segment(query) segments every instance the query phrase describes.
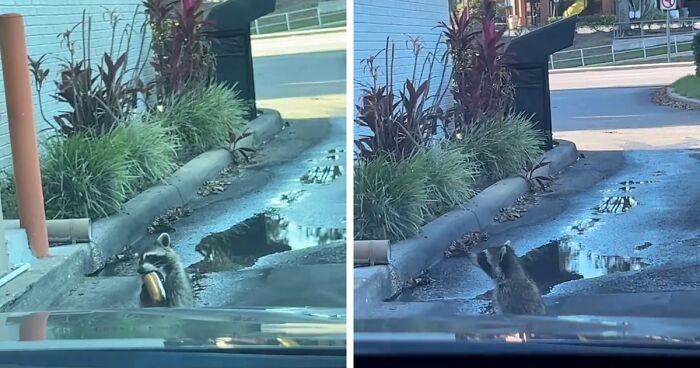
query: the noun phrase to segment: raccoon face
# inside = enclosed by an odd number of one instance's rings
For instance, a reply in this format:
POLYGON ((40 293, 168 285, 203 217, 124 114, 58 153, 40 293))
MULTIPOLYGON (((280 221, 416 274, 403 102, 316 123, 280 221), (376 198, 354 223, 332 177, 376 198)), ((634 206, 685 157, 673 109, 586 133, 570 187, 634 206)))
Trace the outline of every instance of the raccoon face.
POLYGON ((503 278, 505 269, 508 264, 507 260, 509 256, 516 256, 511 246, 510 240, 508 241, 499 247, 489 247, 477 253, 469 253, 468 257, 472 263, 481 268, 491 279, 496 280, 503 278))
POLYGON ((171 262, 173 250, 171 247, 170 236, 166 233, 162 233, 157 239, 154 245, 142 253, 139 260, 139 266, 137 272, 142 275, 144 275, 150 272, 157 272, 162 281, 167 273, 168 273, 171 266, 171 262))

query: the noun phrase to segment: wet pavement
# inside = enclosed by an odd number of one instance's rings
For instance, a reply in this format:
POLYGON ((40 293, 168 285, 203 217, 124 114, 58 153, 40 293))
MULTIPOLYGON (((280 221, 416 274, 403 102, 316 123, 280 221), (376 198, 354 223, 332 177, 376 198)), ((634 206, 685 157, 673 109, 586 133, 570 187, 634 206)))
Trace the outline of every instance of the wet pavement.
MULTIPOLYGON (((553 91, 552 100, 554 137, 574 141, 584 156, 557 178, 551 192, 536 197, 518 220, 492 224, 487 231, 489 239, 472 250, 477 251, 487 246, 497 246, 509 240, 544 296, 548 314, 591 314, 655 316, 700 316, 700 309, 696 308, 700 299, 700 192, 696 184, 700 179, 700 113, 653 105, 650 99, 655 87, 607 88, 553 91)), ((433 314, 474 314, 493 313, 488 296, 494 285, 487 275, 462 256, 444 260, 429 270, 432 283, 404 291, 394 302, 380 304, 366 316, 417 316, 433 314)))
MULTIPOLYGON (((345 125, 343 119, 317 119, 293 122, 263 148, 253 161, 232 172, 231 184, 222 193, 199 197, 187 205, 191 213, 174 224, 175 231, 170 233, 173 245, 193 277, 198 306, 208 307, 257 306, 308 306, 345 307, 345 125)), ((90 277, 54 305, 53 309, 92 309, 137 306, 139 286, 136 258, 132 256, 155 239, 157 233, 146 237, 132 248, 124 252, 121 260, 110 265, 98 275, 90 277)))
MULTIPOLYGON (((494 224, 488 232, 488 239, 477 246, 474 252, 489 246, 496 246, 510 240, 522 263, 546 298, 549 313, 606 313, 605 304, 610 303, 610 313, 649 313, 650 309, 633 309, 641 302, 669 303, 671 293, 700 291, 700 238, 700 192, 695 184, 700 178, 700 161, 696 150, 669 150, 661 151, 589 152, 558 178, 549 193, 538 196, 517 221, 494 224), (619 304, 592 297, 587 305, 585 295, 624 293, 616 298, 619 304), (652 297, 648 293, 667 293, 660 297, 652 297), (567 298, 575 298, 577 303, 566 303, 567 298)), ((396 300, 396 306, 383 306, 384 311, 394 309, 393 313, 408 313, 412 310, 441 310, 456 313, 491 313, 488 296, 493 284, 487 276, 463 257, 453 257, 442 261, 430 270, 431 284, 404 291, 396 300), (429 303, 419 308, 415 305, 429 303)))

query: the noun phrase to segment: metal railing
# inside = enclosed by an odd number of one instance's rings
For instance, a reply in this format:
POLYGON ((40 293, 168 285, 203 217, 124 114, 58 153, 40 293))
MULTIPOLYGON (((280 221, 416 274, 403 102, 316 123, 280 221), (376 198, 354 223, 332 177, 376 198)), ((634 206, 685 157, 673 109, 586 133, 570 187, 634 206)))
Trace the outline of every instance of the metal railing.
MULTIPOLYGON (((661 36, 666 34, 666 20, 657 20, 655 21, 645 21, 623 22, 614 23, 613 27, 613 37, 616 39, 642 38, 646 37, 661 36)), ((691 33, 700 30, 700 17, 692 17, 688 18, 671 19, 670 28, 671 34, 682 34, 691 33)))
POLYGON ((318 8, 312 8, 265 16, 257 19, 251 24, 251 33, 256 35, 297 30, 344 25, 346 22, 346 10, 341 10, 330 12, 323 12, 318 8))
MULTIPOLYGON (((551 55, 549 59, 549 69, 559 69, 600 65, 611 64, 629 61, 642 60, 646 60, 665 56, 667 52, 667 44, 646 45, 644 39, 641 39, 642 47, 626 50, 615 50, 612 45, 601 46, 561 51, 551 55)), ((671 56, 678 56, 685 53, 691 54, 692 46, 692 41, 686 40, 678 40, 678 35, 671 36, 671 56)))

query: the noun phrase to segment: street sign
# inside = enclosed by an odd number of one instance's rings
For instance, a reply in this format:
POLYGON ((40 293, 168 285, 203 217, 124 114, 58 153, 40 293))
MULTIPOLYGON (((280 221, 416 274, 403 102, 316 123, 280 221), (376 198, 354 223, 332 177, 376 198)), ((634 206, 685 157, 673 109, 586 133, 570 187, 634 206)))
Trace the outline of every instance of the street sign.
POLYGON ((677 0, 660 0, 660 9, 663 10, 671 10, 676 9, 677 4, 677 0))
POLYGON ((666 28, 667 58, 667 62, 671 62, 670 31, 670 18, 671 18, 670 14, 671 10, 676 9, 677 4, 677 0, 659 0, 660 9, 666 11, 666 28))

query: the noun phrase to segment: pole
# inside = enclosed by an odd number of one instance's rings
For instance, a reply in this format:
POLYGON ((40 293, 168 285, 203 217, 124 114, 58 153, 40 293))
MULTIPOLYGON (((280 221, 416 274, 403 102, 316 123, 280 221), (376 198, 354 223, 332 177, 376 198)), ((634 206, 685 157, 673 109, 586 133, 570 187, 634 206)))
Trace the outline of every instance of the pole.
POLYGON ((47 339, 47 329, 49 314, 48 312, 37 312, 24 316, 21 321, 19 335, 19 341, 41 341, 47 339))
POLYGON ((28 61, 23 18, 20 14, 11 13, 0 15, 0 50, 2 61, 6 103, 13 165, 16 184, 18 207, 21 227, 27 230, 31 250, 36 257, 49 257, 49 250, 37 142, 32 96, 27 59, 28 61))
POLYGON ((670 33, 670 10, 667 9, 666 12, 667 17, 666 18, 666 28, 667 48, 667 62, 669 62, 670 64, 671 58, 671 54, 670 33))

